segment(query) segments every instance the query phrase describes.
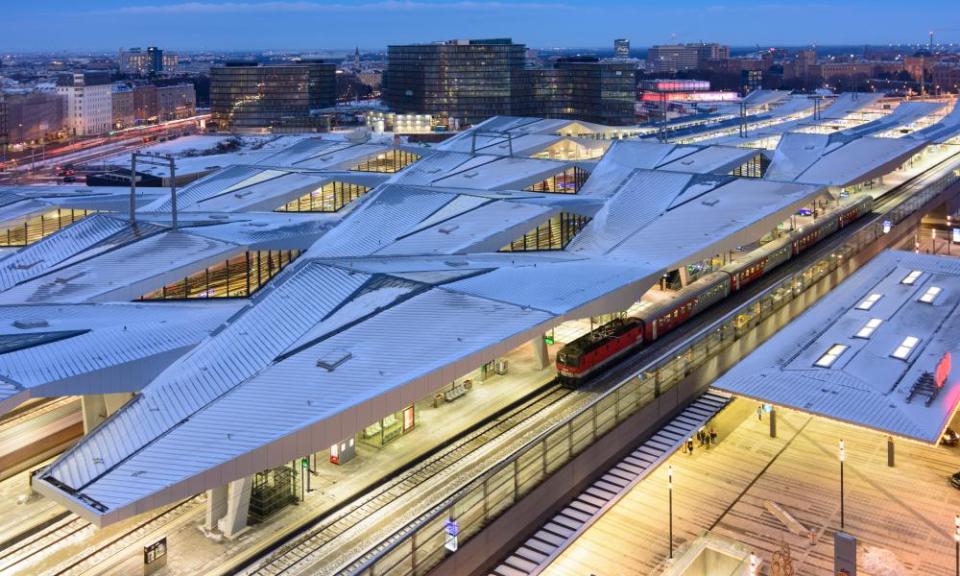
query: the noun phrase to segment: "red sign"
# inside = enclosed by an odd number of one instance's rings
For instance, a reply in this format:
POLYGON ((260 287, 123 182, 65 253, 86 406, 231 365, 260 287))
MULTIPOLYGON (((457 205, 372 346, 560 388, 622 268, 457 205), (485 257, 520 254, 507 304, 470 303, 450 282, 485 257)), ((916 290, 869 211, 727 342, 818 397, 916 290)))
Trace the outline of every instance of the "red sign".
POLYGON ((950 352, 945 352, 943 356, 938 363, 935 373, 935 383, 938 388, 942 388, 944 384, 949 376, 951 368, 951 356, 950 352))

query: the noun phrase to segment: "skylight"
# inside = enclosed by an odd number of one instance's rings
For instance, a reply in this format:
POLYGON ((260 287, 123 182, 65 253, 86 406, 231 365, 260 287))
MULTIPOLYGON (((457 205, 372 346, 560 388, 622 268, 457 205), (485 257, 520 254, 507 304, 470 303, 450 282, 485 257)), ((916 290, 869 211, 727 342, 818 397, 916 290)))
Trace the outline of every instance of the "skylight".
POLYGON ((865 339, 870 337, 875 330, 879 327, 882 322, 882 320, 878 318, 873 318, 866 323, 855 335, 855 337, 865 339))
POLYGON ((919 270, 913 270, 906 276, 901 280, 901 284, 908 285, 913 285, 920 276, 923 273, 919 270))
POLYGON ((906 360, 920 341, 918 337, 908 336, 901 343, 891 355, 893 357, 902 360, 906 360))
POLYGON ((861 310, 870 310, 874 305, 882 296, 880 293, 875 293, 870 295, 862 301, 856 306, 856 309, 861 310))
POLYGON ((834 344, 830 349, 819 358, 814 364, 816 367, 830 368, 840 355, 842 355, 848 347, 847 345, 839 344, 834 344))
POLYGON ((942 289, 936 286, 931 286, 920 296, 919 301, 928 304, 932 304, 938 295, 941 293, 942 289))

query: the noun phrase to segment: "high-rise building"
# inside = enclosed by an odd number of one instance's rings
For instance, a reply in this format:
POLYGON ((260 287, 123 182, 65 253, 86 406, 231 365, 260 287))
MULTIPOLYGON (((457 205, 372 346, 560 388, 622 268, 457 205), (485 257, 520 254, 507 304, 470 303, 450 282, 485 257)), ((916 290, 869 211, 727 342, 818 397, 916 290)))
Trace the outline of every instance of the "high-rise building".
POLYGON ((698 68, 701 63, 711 60, 720 60, 729 59, 730 55, 728 46, 712 43, 699 43, 697 44, 658 45, 650 47, 648 54, 648 67, 655 72, 675 72, 698 68))
POLYGON ((248 62, 232 62, 211 68, 210 79, 211 120, 219 129, 241 131, 268 131, 286 127, 301 126, 306 129, 311 128, 311 110, 332 106, 336 104, 335 65, 316 61, 298 63, 265 65, 248 62))
POLYGON ((457 40, 431 44, 393 45, 388 47, 388 66, 384 75, 382 95, 385 103, 392 111, 439 115, 468 124, 475 123, 492 116, 511 114, 513 97, 522 81, 526 47, 521 44, 515 44, 509 39, 489 39, 485 40, 457 40))
POLYGON ((148 47, 145 51, 138 47, 127 50, 120 49, 118 59, 118 66, 121 73, 131 74, 146 75, 165 71, 170 72, 176 69, 178 62, 178 54, 170 52, 166 52, 156 47, 148 47))
POLYGON ((635 68, 632 63, 615 60, 601 61, 593 57, 561 59, 549 68, 524 66, 526 48, 507 39, 490 40, 462 40, 431 44, 390 46, 382 93, 385 103, 392 111, 402 114, 425 114, 446 119, 451 124, 473 124, 495 115, 526 115, 555 118, 580 119, 611 124, 629 124, 634 122, 635 68))
POLYGON ((112 127, 112 87, 109 73, 103 72, 80 72, 82 73, 62 74, 57 79, 57 93, 65 97, 65 124, 69 133, 78 136, 97 135, 107 133, 112 127))
POLYGON ((621 38, 619 39, 615 39, 614 44, 614 53, 615 57, 620 58, 630 58, 630 43, 629 39, 621 38))

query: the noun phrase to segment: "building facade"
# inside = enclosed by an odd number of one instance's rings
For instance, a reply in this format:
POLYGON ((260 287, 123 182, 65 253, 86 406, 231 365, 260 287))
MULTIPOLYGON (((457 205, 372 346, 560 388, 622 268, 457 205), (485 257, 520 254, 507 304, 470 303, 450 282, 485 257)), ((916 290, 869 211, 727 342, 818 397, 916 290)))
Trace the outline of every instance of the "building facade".
POLYGON ((630 58, 630 43, 629 39, 621 38, 614 41, 614 56, 618 58, 630 58))
POLYGON ((157 120, 159 112, 157 106, 157 87, 151 84, 135 86, 133 90, 134 113, 135 117, 138 122, 149 122, 157 120))
POLYGON ((112 129, 112 87, 109 73, 97 72, 82 72, 60 75, 57 84, 57 93, 64 97, 65 125, 69 134, 77 136, 103 135, 112 129))
POLYGON ((156 106, 158 119, 162 122, 172 120, 187 118, 196 115, 196 92, 193 84, 186 83, 167 86, 158 86, 155 92, 157 101, 156 106))
POLYGON ((27 94, 9 94, 5 96, 6 129, 4 131, 9 144, 29 143, 58 138, 62 133, 64 126, 64 98, 56 94, 35 92, 27 94))
POLYGON ((462 40, 431 44, 390 46, 382 91, 384 103, 397 114, 424 114, 446 119, 451 126, 473 124, 495 115, 522 115, 583 120, 615 125, 632 124, 635 120, 635 67, 633 63, 616 60, 599 60, 593 57, 560 59, 550 67, 525 67, 525 46, 506 39, 462 40))
POLYGON ((650 47, 648 54, 648 68, 654 72, 663 73, 670 73, 698 68, 704 62, 712 60, 725 60, 730 58, 729 46, 711 43, 693 44, 657 45, 650 47))
POLYGON ((307 129, 320 127, 321 123, 314 127, 311 110, 335 105, 336 70, 334 65, 321 65, 317 62, 267 65, 245 62, 237 62, 211 68, 210 79, 211 122, 221 130, 246 131, 268 131, 297 126, 307 129))
POLYGON ((448 116, 452 121, 473 124, 492 116, 512 114, 513 97, 522 87, 526 47, 521 44, 515 44, 509 39, 492 39, 488 40, 457 40, 440 43, 408 45, 393 45, 388 47, 388 65, 384 77, 382 91, 383 102, 392 110, 401 113, 415 113, 448 116))
POLYGON ((127 85, 119 84, 113 86, 112 99, 112 121, 114 129, 122 129, 134 125, 136 119, 134 101, 134 91, 127 85))

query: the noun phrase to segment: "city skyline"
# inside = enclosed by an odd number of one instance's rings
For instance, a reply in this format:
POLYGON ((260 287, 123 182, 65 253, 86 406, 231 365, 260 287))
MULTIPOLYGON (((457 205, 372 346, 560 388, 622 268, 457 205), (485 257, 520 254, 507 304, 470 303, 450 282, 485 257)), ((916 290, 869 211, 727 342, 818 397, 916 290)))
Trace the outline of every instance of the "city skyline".
POLYGON ((797 3, 693 0, 680 7, 662 7, 656 4, 615 1, 587 2, 583 0, 409 0, 363 0, 355 3, 302 1, 209 1, 145 0, 134 3, 111 0, 96 0, 79 5, 63 0, 53 0, 40 4, 18 3, 6 8, 7 34, 0 51, 111 51, 121 46, 160 45, 179 50, 346 49, 355 46, 375 50, 393 43, 428 42, 459 37, 511 37, 532 47, 583 48, 606 47, 617 37, 630 38, 634 47, 675 42, 717 41, 736 46, 771 45, 840 45, 922 43, 931 29, 942 42, 960 42, 960 22, 943 18, 946 1, 932 0, 905 5, 888 0, 797 3), (850 30, 849 22, 863 21, 864 11, 871 11, 870 26, 850 30), (104 33, 77 35, 77 30, 100 30, 104 33), (257 35, 236 33, 256 27, 257 35), (43 33, 37 34, 37 22, 43 23, 43 33))

